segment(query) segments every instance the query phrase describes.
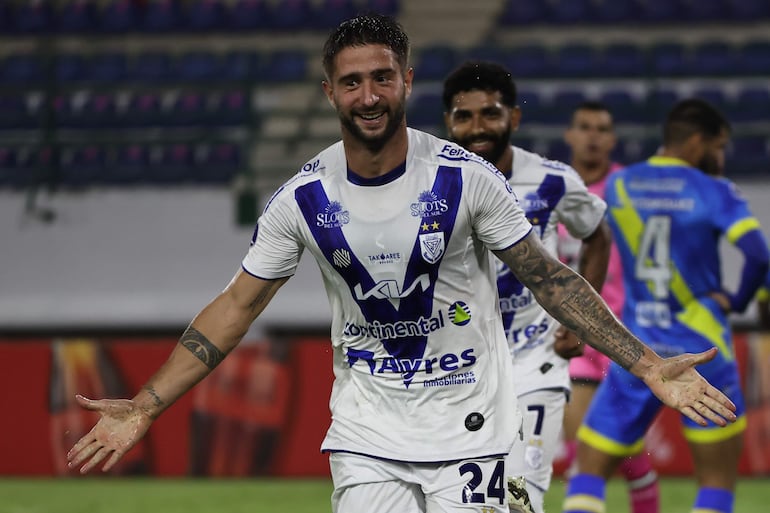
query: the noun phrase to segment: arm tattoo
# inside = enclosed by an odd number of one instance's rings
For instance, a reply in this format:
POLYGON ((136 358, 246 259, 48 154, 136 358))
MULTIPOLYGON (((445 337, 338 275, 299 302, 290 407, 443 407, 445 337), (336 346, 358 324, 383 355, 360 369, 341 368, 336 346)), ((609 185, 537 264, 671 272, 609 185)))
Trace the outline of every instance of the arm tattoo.
POLYGON ((513 271, 522 283, 533 292, 540 304, 558 321, 576 333, 578 337, 595 347, 626 369, 631 367, 644 355, 644 346, 630 332, 621 325, 598 295, 583 278, 546 253, 538 241, 533 241, 529 237, 508 250, 497 254, 513 271))
POLYGON ((274 293, 288 278, 285 279, 271 280, 268 285, 260 290, 258 294, 249 305, 251 311, 260 310, 266 306, 272 297, 274 293))
POLYGON ((142 388, 151 396, 151 397, 155 406, 160 407, 164 405, 165 404, 152 386, 146 386, 142 388))
POLYGON ((180 339, 179 343, 188 350, 208 367, 213 370, 225 357, 225 353, 223 352, 213 344, 201 333, 193 327, 189 326, 180 339))

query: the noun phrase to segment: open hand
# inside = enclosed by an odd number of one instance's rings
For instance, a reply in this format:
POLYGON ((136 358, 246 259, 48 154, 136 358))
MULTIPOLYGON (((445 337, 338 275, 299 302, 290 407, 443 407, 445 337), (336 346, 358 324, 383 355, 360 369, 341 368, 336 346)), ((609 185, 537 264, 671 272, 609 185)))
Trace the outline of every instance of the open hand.
POLYGON ((720 391, 708 383, 693 367, 711 360, 717 355, 717 349, 713 348, 707 351, 696 354, 685 354, 670 358, 663 359, 651 367, 642 379, 663 403, 678 410, 697 423, 703 426, 707 426, 707 419, 723 427, 729 422, 735 421, 736 417, 734 412, 736 408, 732 401, 720 391))
POLYGON ((109 457, 102 470, 106 472, 116 464, 124 454, 136 444, 144 435, 154 420, 131 400, 123 399, 111 399, 93 400, 77 395, 76 399, 79 404, 86 409, 99 412, 101 417, 91 431, 80 439, 67 454, 69 468, 75 468, 85 462, 79 472, 86 473, 105 459, 109 457))

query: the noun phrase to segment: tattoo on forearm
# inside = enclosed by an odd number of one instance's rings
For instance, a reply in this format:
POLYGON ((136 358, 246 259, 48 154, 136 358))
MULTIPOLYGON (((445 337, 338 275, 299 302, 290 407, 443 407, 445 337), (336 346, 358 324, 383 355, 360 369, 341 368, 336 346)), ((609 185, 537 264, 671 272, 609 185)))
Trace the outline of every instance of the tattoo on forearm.
POLYGON ((275 280, 270 282, 268 286, 259 291, 259 293, 249 305, 252 311, 264 308, 272 296, 275 289, 281 285, 284 282, 280 280, 275 280))
POLYGON ((152 386, 146 386, 142 388, 151 396, 151 397, 155 406, 160 407, 164 405, 164 403, 160 397, 152 386))
POLYGON ((223 352, 213 344, 201 333, 193 327, 189 326, 178 342, 187 349, 208 367, 213 370, 225 357, 225 353, 223 352))
POLYGON ((541 305, 561 323, 576 333, 578 337, 594 346, 626 369, 631 367, 644 355, 644 346, 619 323, 596 293, 583 278, 568 269, 553 258, 543 258, 542 252, 526 241, 517 245, 500 255, 526 287, 534 293, 541 305))

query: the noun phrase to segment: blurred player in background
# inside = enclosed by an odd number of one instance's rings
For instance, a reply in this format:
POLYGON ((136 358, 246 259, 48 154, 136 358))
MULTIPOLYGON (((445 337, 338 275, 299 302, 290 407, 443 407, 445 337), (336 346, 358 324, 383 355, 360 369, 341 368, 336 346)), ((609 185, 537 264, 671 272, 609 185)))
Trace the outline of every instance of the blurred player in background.
POLYGON ((402 28, 391 17, 364 15, 345 21, 331 33, 324 46, 324 93, 339 116, 342 139, 319 153, 273 195, 260 218, 243 265, 222 292, 196 315, 167 361, 132 400, 78 400, 83 407, 101 413, 100 421, 68 453, 69 464, 86 472, 102 462, 107 470, 135 445, 161 413, 215 368, 238 343, 284 282, 293 275, 303 252, 310 253, 319 265, 332 310, 331 342, 335 377, 330 402, 332 420, 321 449, 329 453, 333 484, 332 509, 335 513, 466 513, 470 511, 508 513, 514 494, 507 495, 504 459, 515 442, 521 421, 513 385, 512 368, 500 316, 491 252, 503 260, 556 318, 640 377, 666 401, 699 423, 733 421, 733 404, 700 376, 692 366, 712 360, 716 351, 661 359, 620 324, 588 283, 544 249, 503 176, 487 162, 454 144, 406 127, 405 108, 415 72, 408 66, 409 42, 402 28))
MULTIPOLYGON (((685 100, 677 104, 668 115, 663 131, 663 147, 657 156, 614 173, 608 179, 606 193, 610 224, 622 259, 625 290, 623 320, 635 334, 660 353, 670 355, 716 347, 719 356, 702 368, 705 375, 737 404, 738 421, 724 430, 712 425, 702 427, 684 419, 684 433, 692 452, 698 489, 693 512, 732 513, 734 490, 746 416, 727 314, 744 310, 768 273, 768 247, 759 225, 731 182, 711 176, 724 166, 724 150, 729 138, 729 124, 718 110, 702 100, 685 100), (730 294, 721 287, 719 240, 722 234, 745 255, 744 267, 738 291, 730 294)), ((643 436, 662 405, 644 389, 643 383, 612 363, 608 374, 599 387, 578 434, 578 474, 570 479, 564 512, 604 512, 604 485, 622 458, 638 453, 643 448, 643 436)))
MULTIPOLYGON (((612 115, 601 102, 587 101, 578 106, 572 114, 571 122, 563 138, 571 150, 571 164, 581 177, 591 192, 603 198, 608 177, 623 166, 611 160, 611 154, 617 142, 612 115)), ((606 375, 611 360, 590 346, 585 346, 583 354, 572 358, 569 363, 569 372, 572 384, 572 393, 564 414, 564 437, 567 447, 568 475, 575 473, 576 433, 599 384, 606 375)), ((632 513, 657 513, 659 509, 659 489, 657 475, 653 468, 648 453, 643 449, 639 454, 623 459, 619 470, 628 483, 632 513)), ((616 246, 612 244, 605 282, 600 294, 619 319, 622 315, 623 299, 623 280, 620 256, 616 246)), ((583 260, 591 257, 583 245, 560 225, 559 236, 559 255, 562 260, 574 267, 582 264, 583 260)), ((557 334, 559 345, 563 341, 574 337, 573 333, 561 328, 557 334)))
MULTIPOLYGON (((584 257, 578 270, 596 290, 600 291, 607 266, 611 237, 604 216, 606 206, 602 200, 588 191, 576 173, 565 164, 547 159, 510 144, 511 134, 518 129, 522 112, 517 104, 515 84, 507 70, 497 64, 482 62, 466 62, 445 79, 443 94, 446 125, 450 139, 494 164, 509 181, 536 233, 550 252, 556 255, 557 227, 561 222, 573 236, 584 243, 584 257)), ((524 418, 524 444, 516 444, 505 464, 508 474, 525 476, 527 489, 535 513, 542 513, 544 494, 550 486, 553 460, 557 449, 565 405, 569 392, 568 361, 554 352, 554 333, 560 325, 534 300, 533 295, 503 263, 497 265, 497 283, 504 328, 513 360, 515 390, 524 418)), ((576 344, 571 350, 578 350, 579 341, 572 339, 576 344)))
POLYGON ((768 274, 764 283, 757 295, 757 301, 758 313, 760 325, 763 330, 770 330, 770 274, 768 274))

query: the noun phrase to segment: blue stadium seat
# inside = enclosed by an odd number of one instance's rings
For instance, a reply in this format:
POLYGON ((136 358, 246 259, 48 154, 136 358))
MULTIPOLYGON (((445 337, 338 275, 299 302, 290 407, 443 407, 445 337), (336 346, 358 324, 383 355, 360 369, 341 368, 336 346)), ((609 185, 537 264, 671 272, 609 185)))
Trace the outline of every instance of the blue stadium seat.
POLYGON ((309 0, 282 0, 272 6, 271 15, 271 23, 270 28, 280 31, 303 30, 307 30, 315 28, 314 23, 314 14, 309 0))
POLYGON ((179 94, 170 112, 171 118, 167 121, 175 126, 196 126, 204 124, 208 121, 208 111, 206 103, 206 98, 204 94, 196 91, 186 91, 179 94))
POLYGON ((551 20, 551 13, 547 2, 540 0, 508 0, 498 21, 503 25, 514 25, 525 26, 549 23, 551 20))
POLYGON ((602 71, 598 69, 599 61, 595 47, 588 44, 573 42, 567 42, 560 47, 556 53, 556 61, 555 66, 561 76, 572 78, 578 78, 596 76, 602 71))
POLYGON ((358 7, 353 0, 324 0, 316 5, 313 18, 315 27, 321 29, 329 29, 337 26, 341 22, 356 15, 358 11, 358 7))
POLYGON ((28 101, 26 97, 20 94, 2 94, 0 97, 0 130, 9 130, 30 129, 39 128, 42 117, 42 105, 35 109, 28 101))
POLYGON ((114 95, 110 93, 98 93, 89 94, 82 108, 80 117, 82 126, 95 129, 108 128, 115 126, 117 122, 116 105, 116 99, 114 95))
POLYGON ((180 4, 178 0, 154 0, 146 3, 145 11, 140 24, 140 28, 147 32, 155 33, 174 32, 180 30, 184 25, 183 13, 180 4))
POLYGON ((88 33, 96 30, 98 22, 98 12, 96 4, 93 0, 71 0, 62 6, 56 18, 59 31, 66 33, 88 33))
POLYGON ((260 71, 259 75, 263 82, 285 82, 300 81, 305 79, 307 75, 307 56, 304 50, 282 49, 278 49, 268 54, 260 63, 260 71))
POLYGON ((549 50, 543 46, 538 44, 524 44, 515 47, 510 50, 507 60, 507 66, 515 79, 537 78, 548 77, 552 76, 555 72, 554 59, 549 50))
POLYGON ((184 24, 184 28, 194 31, 217 31, 224 30, 227 26, 227 10, 225 5, 222 0, 195 0, 188 3, 184 24))
POLYGON ((121 118, 120 123, 127 126, 138 127, 158 126, 166 123, 166 118, 162 110, 162 98, 160 93, 149 91, 137 93, 130 97, 128 108, 121 118))
POLYGON ((211 144, 200 144, 195 147, 192 175, 197 183, 216 184, 227 184, 243 167, 241 152, 239 146, 233 143, 225 142, 211 144))
POLYGON ((721 22, 729 18, 729 11, 728 4, 729 0, 685 0, 681 8, 683 20, 686 20, 699 22, 703 21, 712 22, 721 22))
POLYGON ((444 110, 442 96, 441 92, 425 91, 418 94, 414 94, 410 99, 407 118, 409 125, 419 128, 425 128, 443 125, 443 114, 444 110))
POLYGON ((43 81, 44 77, 44 67, 42 61, 35 56, 30 54, 10 54, 2 63, 2 72, 1 76, 3 82, 18 85, 29 85, 38 83, 43 81))
POLYGON ((639 2, 639 7, 640 21, 653 24, 668 23, 674 23, 680 21, 683 15, 682 6, 679 0, 646 0, 639 2))
POLYGON ((655 44, 651 47, 649 52, 651 71, 653 75, 657 77, 680 76, 687 74, 688 70, 686 56, 686 49, 683 44, 676 42, 663 42, 655 44))
POLYGON ((770 18, 770 3, 765 0, 729 0, 728 10, 732 19, 744 22, 755 22, 758 20, 765 20, 770 18))
POLYGON ((367 0, 362 3, 362 11, 369 11, 391 16, 395 16, 399 13, 400 5, 399 0, 367 0))
POLYGON ((234 50, 224 55, 221 73, 223 79, 227 81, 248 81, 258 79, 259 63, 259 54, 253 51, 234 50))
POLYGON ((600 96, 600 101, 605 104, 612 114, 615 123, 640 123, 644 121, 643 110, 644 106, 633 97, 627 90, 619 89, 612 89, 603 92, 600 96))
POLYGON ((589 0, 555 0, 551 5, 551 14, 550 21, 564 25, 582 25, 594 23, 592 4, 589 0))
POLYGON ((442 80, 453 70, 460 60, 454 47, 440 45, 442 46, 429 46, 424 48, 420 51, 415 69, 415 76, 422 80, 442 80))
POLYGON ((610 24, 624 24, 636 22, 639 17, 639 8, 638 3, 634 0, 599 0, 594 4, 593 13, 593 19, 601 23, 610 24))
POLYGON ((648 92, 645 102, 645 107, 643 111, 648 122, 656 124, 662 123, 670 110, 680 98, 677 92, 671 89, 662 89, 658 88, 648 92))
POLYGON ((735 137, 732 141, 730 150, 726 158, 726 167, 725 171, 728 177, 736 176, 760 176, 765 178, 770 175, 770 145, 766 135, 755 135, 751 136, 735 137))
POLYGON ((739 92, 736 99, 727 112, 731 121, 740 122, 767 122, 770 118, 770 92, 766 86, 764 87, 756 86, 758 87, 746 87, 739 92))
POLYGON ((21 33, 30 33, 39 34, 48 32, 52 30, 54 16, 52 3, 44 0, 28 0, 30 1, 20 2, 15 13, 15 30, 21 33))
POLYGON ((138 6, 139 4, 132 0, 110 0, 103 8, 99 17, 99 27, 101 31, 108 33, 122 33, 134 31, 138 29, 141 18, 141 13, 138 6))
POLYGON ((579 89, 564 89, 555 93, 550 103, 549 109, 548 122, 566 126, 570 119, 572 113, 576 107, 587 99, 583 90, 579 89))
POLYGON ((708 41, 697 45, 693 49, 692 54, 689 60, 688 70, 689 74, 705 76, 722 76, 734 74, 738 71, 736 66, 737 56, 733 48, 730 44, 720 41, 708 41))
POLYGON ((464 56, 463 61, 484 61, 496 63, 501 65, 505 65, 509 53, 507 49, 502 48, 495 44, 483 44, 469 49, 464 56))
POLYGON ((267 0, 238 0, 229 9, 227 25, 230 30, 238 30, 251 31, 268 28, 270 24, 270 13, 267 4, 267 0))
POLYGON ((247 124, 251 121, 250 116, 251 116, 248 93, 240 90, 230 90, 232 91, 219 92, 215 93, 209 97, 209 102, 214 105, 210 113, 210 123, 220 126, 234 126, 247 124))
POLYGON ((88 64, 87 75, 87 79, 95 82, 104 83, 113 83, 123 81, 128 75, 128 63, 126 55, 121 53, 101 53, 93 56, 88 64))
POLYGON ((147 51, 136 56, 133 61, 129 71, 130 78, 141 81, 152 82, 162 82, 171 79, 173 76, 171 63, 171 59, 167 54, 153 51, 147 51))
POLYGON ((761 75, 765 76, 770 75, 770 41, 766 40, 755 40, 747 42, 739 47, 737 62, 737 73, 745 75, 761 75))
POLYGON ((694 90, 691 96, 697 98, 707 101, 715 107, 727 115, 729 115, 726 109, 728 101, 724 90, 716 85, 711 87, 701 87, 694 90))
POLYGON ((59 168, 59 184, 65 187, 72 188, 81 188, 98 184, 102 181, 106 165, 106 157, 104 148, 97 145, 88 145, 80 147, 69 147, 60 149, 59 168))
POLYGON ((153 148, 150 153, 150 163, 148 172, 145 178, 149 183, 160 184, 164 184, 183 183, 189 181, 192 177, 193 149, 192 145, 185 143, 176 143, 153 148))
POLYGON ((637 45, 624 43, 617 43, 609 45, 602 50, 598 58, 597 70, 597 74, 609 77, 638 77, 646 74, 647 70, 647 63, 645 54, 637 45))
POLYGON ((196 82, 217 80, 222 78, 222 64, 218 55, 210 52, 200 51, 192 51, 184 54, 177 58, 175 62, 175 78, 179 80, 196 82))
POLYGON ((522 119, 525 124, 536 123, 543 123, 547 121, 547 111, 544 106, 541 97, 537 92, 530 90, 522 90, 517 92, 517 102, 522 112, 522 119))
POLYGON ((76 82, 82 81, 88 79, 87 64, 82 54, 61 54, 56 57, 54 66, 55 68, 55 76, 58 81, 63 83, 76 82))
POLYGON ((110 163, 106 168, 104 174, 104 182, 108 184, 114 184, 118 185, 139 183, 146 180, 149 175, 149 151, 147 147, 143 145, 134 143, 118 147, 116 153, 115 161, 110 163))

